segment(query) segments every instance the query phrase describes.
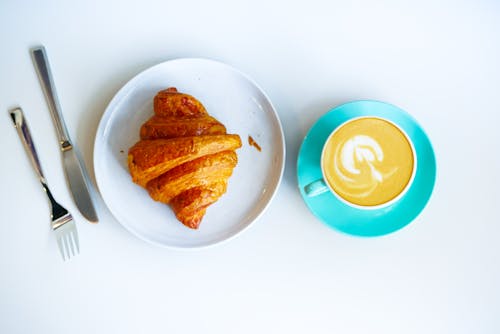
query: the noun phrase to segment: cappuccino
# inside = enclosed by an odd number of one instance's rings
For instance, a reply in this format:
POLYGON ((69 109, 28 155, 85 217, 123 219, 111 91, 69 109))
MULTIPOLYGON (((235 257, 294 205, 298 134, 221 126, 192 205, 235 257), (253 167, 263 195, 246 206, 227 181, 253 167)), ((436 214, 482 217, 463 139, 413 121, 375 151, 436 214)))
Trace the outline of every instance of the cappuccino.
POLYGON ((408 188, 413 177, 416 163, 414 149, 406 134, 394 124, 384 119, 373 117, 362 117, 347 122, 342 125, 331 134, 324 146, 321 161, 325 181, 333 192, 348 203, 365 207, 374 207, 386 204, 394 200, 408 188))

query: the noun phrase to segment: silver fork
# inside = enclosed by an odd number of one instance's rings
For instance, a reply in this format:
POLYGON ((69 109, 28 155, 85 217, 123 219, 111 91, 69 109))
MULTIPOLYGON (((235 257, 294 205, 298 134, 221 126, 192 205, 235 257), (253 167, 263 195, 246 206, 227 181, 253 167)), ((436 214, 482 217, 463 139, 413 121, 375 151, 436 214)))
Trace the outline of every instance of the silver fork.
POLYGON ((51 226, 56 235, 57 242, 64 261, 79 253, 79 243, 77 231, 75 223, 70 213, 55 200, 48 187, 47 182, 43 174, 36 150, 28 127, 21 108, 16 108, 9 111, 13 122, 34 168, 38 176, 39 180, 49 199, 51 207, 51 217, 52 219, 51 226))

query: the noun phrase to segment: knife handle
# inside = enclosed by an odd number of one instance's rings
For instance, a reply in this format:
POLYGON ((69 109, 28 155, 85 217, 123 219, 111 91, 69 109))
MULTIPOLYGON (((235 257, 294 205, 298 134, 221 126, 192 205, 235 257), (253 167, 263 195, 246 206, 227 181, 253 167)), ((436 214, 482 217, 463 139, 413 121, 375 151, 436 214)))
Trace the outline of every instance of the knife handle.
POLYGON ((63 118, 54 83, 44 46, 41 46, 31 49, 31 52, 36 70, 54 122, 59 139, 61 151, 65 151, 72 148, 69 135, 65 124, 63 118))
POLYGON ((9 111, 11 117, 15 127, 23 144, 33 166, 37 174, 42 185, 46 185, 46 182, 38 157, 29 129, 23 114, 22 109, 19 107, 9 111))

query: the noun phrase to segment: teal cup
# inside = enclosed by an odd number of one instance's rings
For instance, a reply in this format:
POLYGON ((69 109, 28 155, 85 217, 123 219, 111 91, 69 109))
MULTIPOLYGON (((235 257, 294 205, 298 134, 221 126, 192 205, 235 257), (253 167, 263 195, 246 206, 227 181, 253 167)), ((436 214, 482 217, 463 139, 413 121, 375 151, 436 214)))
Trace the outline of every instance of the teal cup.
POLYGON ((415 119, 402 109, 387 103, 376 101, 365 100, 345 103, 332 109, 322 116, 311 128, 305 137, 300 148, 297 163, 297 176, 299 190, 304 201, 312 213, 320 220, 328 226, 336 230, 352 235, 361 236, 379 236, 394 232, 406 226, 416 218, 428 203, 434 187, 436 175, 436 161, 432 145, 427 135, 415 119), (404 134, 411 146, 413 157, 413 166, 411 178, 399 194, 386 202, 376 205, 360 205, 349 201, 336 192, 332 186, 326 181, 324 157, 326 144, 342 126, 360 118, 376 118, 384 120, 395 126, 404 134))
MULTIPOLYGON (((405 195, 414 180, 417 168, 417 158, 414 146, 409 136, 396 124, 390 120, 377 117, 357 117, 348 120, 334 129, 330 134, 323 145, 320 161, 322 176, 323 177, 304 186, 304 193, 309 197, 317 196, 329 191, 341 201, 350 206, 363 210, 370 210, 379 209, 389 205, 395 202, 405 195), (384 202, 376 205, 367 205, 357 204, 343 198, 341 194, 337 193, 334 186, 330 185, 327 181, 328 168, 332 168, 325 161, 326 154, 329 147, 327 144, 341 129, 355 121, 364 119, 372 119, 384 121, 380 124, 387 124, 397 130, 409 145, 409 150, 411 150, 411 157, 413 162, 411 166, 411 174, 408 179, 402 180, 406 183, 404 187, 398 194, 384 202)), ((372 179, 376 182, 382 182, 382 179, 378 181, 376 180, 381 174, 374 165, 383 162, 384 153, 378 142, 367 136, 365 142, 358 141, 349 147, 350 156, 358 157, 358 162, 368 166, 367 171, 372 174, 372 179)), ((353 140, 347 140, 348 144, 353 142, 353 140)), ((352 172, 360 173, 359 169, 352 172)), ((353 165, 354 160, 349 164, 353 165)), ((374 129, 366 129, 372 131, 374 129)))

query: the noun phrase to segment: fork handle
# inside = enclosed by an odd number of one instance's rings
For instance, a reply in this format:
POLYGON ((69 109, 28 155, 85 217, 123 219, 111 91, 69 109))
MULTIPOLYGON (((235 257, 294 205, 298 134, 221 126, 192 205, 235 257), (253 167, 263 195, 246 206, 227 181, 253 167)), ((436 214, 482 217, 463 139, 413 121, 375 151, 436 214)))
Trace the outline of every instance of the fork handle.
POLYGON ((27 124, 23 114, 22 109, 18 107, 10 111, 11 118, 23 144, 31 162, 38 176, 40 182, 47 195, 51 205, 52 209, 52 218, 56 217, 60 217, 67 213, 67 210, 59 204, 54 198, 48 187, 46 180, 43 174, 36 150, 27 124))
POLYGON ((9 111, 9 112, 15 127, 26 151, 33 166, 37 174, 40 181, 45 188, 47 187, 46 182, 38 157, 30 132, 23 113, 21 108, 18 107, 9 111))
POLYGON ((72 147, 67 129, 63 119, 60 105, 58 99, 54 82, 48 60, 45 48, 41 46, 31 49, 31 52, 36 70, 54 122, 59 139, 61 151, 69 150, 72 147))

